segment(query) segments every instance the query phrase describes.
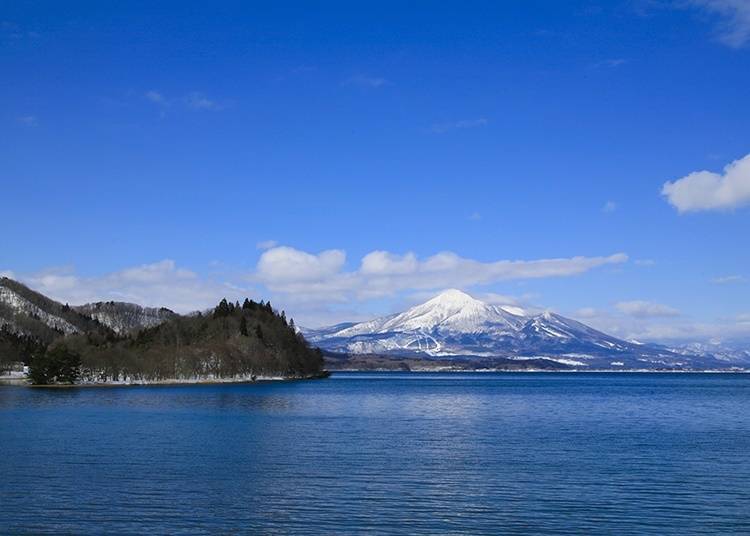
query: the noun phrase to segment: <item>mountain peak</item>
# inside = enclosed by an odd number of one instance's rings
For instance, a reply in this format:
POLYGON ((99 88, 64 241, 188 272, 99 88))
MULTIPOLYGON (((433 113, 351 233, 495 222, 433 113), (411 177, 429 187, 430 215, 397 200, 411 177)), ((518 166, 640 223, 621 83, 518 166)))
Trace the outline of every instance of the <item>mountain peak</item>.
POLYGON ((470 295, 458 289, 449 289, 442 292, 424 304, 430 304, 445 303, 461 305, 477 302, 481 303, 470 295))

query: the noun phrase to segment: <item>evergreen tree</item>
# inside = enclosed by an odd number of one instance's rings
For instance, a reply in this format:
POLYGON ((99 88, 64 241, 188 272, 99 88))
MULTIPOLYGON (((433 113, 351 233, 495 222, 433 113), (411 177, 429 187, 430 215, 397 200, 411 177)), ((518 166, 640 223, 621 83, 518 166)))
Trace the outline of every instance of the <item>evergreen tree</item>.
POLYGON ((263 340, 263 332, 261 327, 259 323, 256 327, 256 336, 259 338, 257 339, 263 340))
POLYGON ((241 308, 244 310, 250 310, 252 306, 251 307, 251 303, 246 297, 241 308))
POLYGON ((214 310, 213 318, 219 318, 228 316, 230 314, 230 310, 229 305, 226 299, 222 299, 218 305, 214 310))
POLYGON ((242 316, 240 322, 240 334, 243 336, 248 336, 248 332, 247 323, 245 316, 242 316))
POLYGON ((79 354, 71 350, 65 344, 59 344, 43 353, 36 355, 32 360, 29 373, 32 383, 39 385, 49 385, 57 383, 68 383, 72 384, 76 382, 80 376, 81 358, 79 354))

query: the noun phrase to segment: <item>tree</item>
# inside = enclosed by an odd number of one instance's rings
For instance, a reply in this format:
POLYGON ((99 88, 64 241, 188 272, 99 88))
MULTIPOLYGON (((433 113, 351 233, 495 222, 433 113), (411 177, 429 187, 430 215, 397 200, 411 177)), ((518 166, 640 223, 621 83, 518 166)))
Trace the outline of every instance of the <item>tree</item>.
POLYGON ((240 334, 243 336, 248 336, 248 332, 247 323, 245 316, 242 316, 240 322, 240 334))
POLYGON ((249 299, 245 298, 242 307, 243 310, 250 310, 252 307, 251 303, 249 299))
POLYGON ((256 327, 256 336, 260 339, 262 340, 263 338, 263 332, 261 327, 259 323, 256 327))
POLYGON ((79 354, 71 350, 64 344, 58 344, 44 352, 37 355, 32 359, 29 373, 32 383, 39 385, 49 385, 57 383, 67 383, 72 384, 76 382, 80 376, 81 358, 79 354))
POLYGON ((229 316, 230 312, 230 308, 228 303, 226 299, 222 299, 218 305, 214 310, 213 318, 219 318, 229 316))

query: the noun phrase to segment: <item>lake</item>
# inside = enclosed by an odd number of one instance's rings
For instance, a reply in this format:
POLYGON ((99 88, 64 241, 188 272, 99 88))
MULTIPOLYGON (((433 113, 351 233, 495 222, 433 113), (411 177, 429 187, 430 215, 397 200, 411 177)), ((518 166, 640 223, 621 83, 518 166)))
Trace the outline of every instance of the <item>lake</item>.
POLYGON ((242 384, 50 389, 0 386, 0 533, 170 533, 350 534, 355 533, 551 534, 568 533, 631 534, 750 533, 750 374, 518 373, 336 373, 326 380, 242 384))

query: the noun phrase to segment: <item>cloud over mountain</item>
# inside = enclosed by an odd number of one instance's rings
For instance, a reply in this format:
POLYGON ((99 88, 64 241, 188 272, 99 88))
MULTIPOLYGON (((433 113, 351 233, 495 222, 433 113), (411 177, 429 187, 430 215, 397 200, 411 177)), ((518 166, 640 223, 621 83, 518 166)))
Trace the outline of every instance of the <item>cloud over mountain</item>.
POLYGON ((386 296, 404 290, 436 289, 454 286, 467 287, 506 280, 563 277, 581 274, 598 267, 626 262, 627 255, 619 253, 604 257, 577 257, 531 260, 503 260, 484 262, 462 257, 452 252, 441 252, 420 260, 413 252, 398 254, 380 250, 372 251, 362 258, 358 270, 344 271, 346 256, 343 250, 329 250, 316 254, 306 252, 282 245, 266 251, 262 254, 253 277, 274 292, 292 295, 297 299, 325 298, 329 300, 364 299, 386 296))

